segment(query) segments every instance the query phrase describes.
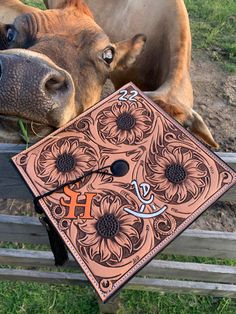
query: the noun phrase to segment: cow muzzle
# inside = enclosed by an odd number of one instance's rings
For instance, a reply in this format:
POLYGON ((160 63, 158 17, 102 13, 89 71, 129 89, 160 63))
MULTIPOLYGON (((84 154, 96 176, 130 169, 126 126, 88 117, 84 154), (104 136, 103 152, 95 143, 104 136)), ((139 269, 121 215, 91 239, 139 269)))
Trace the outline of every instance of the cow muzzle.
POLYGON ((72 78, 68 72, 59 67, 44 55, 27 50, 19 49, 13 49, 0 52, 0 114, 8 116, 15 116, 46 125, 52 126, 58 128, 66 123, 76 116, 77 112, 75 104, 75 90, 72 78))

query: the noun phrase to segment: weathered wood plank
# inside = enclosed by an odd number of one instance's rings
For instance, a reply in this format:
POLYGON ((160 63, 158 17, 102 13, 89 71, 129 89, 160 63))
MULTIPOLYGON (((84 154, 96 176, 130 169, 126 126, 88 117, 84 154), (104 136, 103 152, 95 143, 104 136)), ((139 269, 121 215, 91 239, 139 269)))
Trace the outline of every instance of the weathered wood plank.
POLYGON ((170 280, 162 279, 153 279, 135 278, 129 282, 126 287, 127 289, 136 290, 148 291, 159 292, 188 293, 200 295, 209 295, 219 297, 225 297, 236 298, 236 286, 232 285, 212 283, 195 282, 187 281, 170 280))
POLYGON ((221 265, 216 265, 195 263, 179 262, 171 261, 153 260, 143 269, 138 273, 141 275, 150 277, 155 278, 175 279, 196 281, 211 282, 232 284, 236 284, 236 267, 233 267, 221 265))
POLYGON ((25 149, 26 147, 26 145, 22 144, 12 144, 4 143, 0 143, 0 154, 5 153, 10 153, 14 155, 15 154, 19 153, 25 149))
MULTIPOLYGON (((8 144, 0 144, 0 198, 15 198, 24 200, 28 199, 32 199, 32 195, 28 188, 21 177, 18 173, 11 161, 11 157, 15 155, 26 148, 24 145, 8 144)), ((221 158, 227 163, 236 171, 236 153, 216 153, 221 158)), ((227 200, 232 201, 236 200, 236 186, 223 196, 221 200, 227 200)))
POLYGON ((4 215, 0 215, 0 241, 11 242, 25 243, 32 244, 49 244, 48 237, 45 229, 39 221, 38 217, 18 216, 4 215))
POLYGON ((13 198, 26 200, 27 199, 32 199, 32 195, 29 189, 26 185, 23 179, 19 174, 11 160, 11 157, 15 155, 16 153, 15 151, 14 153, 7 151, 9 152, 4 153, 0 151, 0 198, 8 199, 12 199, 13 198))
POLYGON ((236 242, 236 233, 222 232, 213 231, 197 230, 188 229, 181 235, 174 240, 163 252, 165 254, 172 254, 190 256, 199 256, 210 257, 234 259, 236 258, 236 252, 235 248, 236 242))
MULTIPOLYGON (((232 153, 220 152, 215 154, 217 155, 234 170, 236 171, 236 153, 232 153)), ((220 201, 236 201, 236 185, 234 185, 231 189, 220 198, 220 201)))
MULTIPOLYGON (((172 242, 163 252, 165 254, 173 254, 189 256, 200 256, 235 259, 236 257, 236 233, 219 232, 213 231, 196 230, 188 229, 172 242)), ((35 217, 1 215, 0 216, 0 241, 6 241, 23 243, 42 244, 48 244, 48 238, 44 228, 36 217, 35 217)))
MULTIPOLYGON (((236 284, 236 267, 225 266, 221 265, 213 265, 194 263, 177 262, 171 261, 153 260, 144 268, 138 273, 141 275, 156 278, 181 279, 196 281, 202 281, 232 284, 236 284)), ((53 254, 48 251, 41 251, 6 249, 0 248, 0 264, 5 265, 29 267, 54 267, 54 261, 53 254)), ((70 259, 64 266, 67 268, 81 269, 71 256, 70 259)))
POLYGON ((234 185, 231 189, 226 192, 219 200, 222 201, 236 201, 236 185, 234 185))
POLYGON ((29 270, 7 269, 1 268, 0 271, 0 280, 11 280, 32 281, 44 283, 66 284, 73 284, 77 285, 86 284, 88 283, 87 279, 85 275, 81 273, 76 273, 54 272, 45 272, 29 270))
POLYGON ((219 157, 233 169, 236 171, 236 152, 218 152, 215 154, 219 157))
MULTIPOLYGON (((227 297, 236 298, 236 286, 234 285, 214 283, 209 283, 186 281, 171 280, 161 279, 153 279, 139 278, 135 277, 128 283, 124 287, 125 289, 164 292, 187 293, 194 293, 200 295, 210 295, 220 297, 227 297)), ((87 283, 87 280, 83 274, 74 273, 56 272, 44 272, 28 270, 7 269, 1 268, 0 271, 0 280, 9 280, 32 281, 44 283, 66 284, 77 285, 83 285, 87 283)))
MULTIPOLYGON (((14 249, 10 249, 0 248, 0 264, 3 265, 17 266, 28 267, 54 267, 54 260, 53 255, 51 251, 36 251, 32 250, 14 249)), ((78 267, 78 265, 71 257, 70 261, 66 263, 66 267, 78 267)))

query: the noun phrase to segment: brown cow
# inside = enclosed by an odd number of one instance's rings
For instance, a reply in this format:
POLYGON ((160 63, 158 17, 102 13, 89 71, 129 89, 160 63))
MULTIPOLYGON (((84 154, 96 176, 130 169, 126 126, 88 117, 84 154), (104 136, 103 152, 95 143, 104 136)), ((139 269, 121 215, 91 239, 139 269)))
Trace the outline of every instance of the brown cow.
MULTIPOLYGON (((100 94, 102 85, 109 74, 116 88, 120 87, 127 82, 132 81, 165 110, 206 142, 214 147, 218 147, 202 119, 192 108, 193 104, 192 88, 189 71, 191 55, 191 40, 188 17, 183 0, 147 0, 127 1, 121 0, 86 0, 92 10, 98 23, 113 41, 119 41, 125 38, 133 36, 133 40, 110 46, 107 52, 113 59, 107 70, 98 66, 88 68, 88 62, 84 62, 83 58, 91 57, 92 52, 105 47, 104 37, 108 48, 110 44, 105 35, 94 21, 87 6, 80 1, 47 0, 45 4, 52 8, 60 8, 60 10, 51 10, 44 12, 34 12, 30 14, 17 17, 12 30, 18 31, 18 36, 8 48, 27 48, 38 53, 22 51, 9 51, 8 55, 20 56, 21 60, 29 57, 33 64, 31 76, 36 72, 42 60, 58 72, 64 70, 71 75, 73 83, 62 94, 61 90, 64 86, 58 77, 51 80, 49 85, 53 95, 56 86, 60 85, 59 94, 56 87, 56 98, 61 100, 61 105, 53 110, 50 106, 45 105, 45 98, 43 102, 47 113, 46 117, 41 114, 36 116, 26 97, 22 97, 22 105, 28 111, 27 116, 22 112, 22 107, 17 110, 13 110, 13 113, 31 120, 38 121, 58 127, 96 102, 100 94), (143 54, 138 56, 143 47, 144 37, 140 35, 135 38, 136 31, 145 33, 148 39, 146 48, 143 54), (34 32, 35 39, 34 43, 26 41, 26 32, 34 32), (86 30, 86 41, 82 36, 76 41, 77 50, 70 48, 75 42, 76 34, 83 34, 86 30), (87 46, 86 53, 81 59, 81 48, 87 46), (97 45, 94 49, 94 29, 96 34, 97 45), (75 88, 75 107, 73 101, 73 84, 75 88), (67 54, 71 57, 68 63, 67 54), (66 54, 62 51, 65 46, 66 54), (89 80, 83 80, 88 76, 89 80), (30 17, 30 22, 26 21, 30 17), (98 80, 97 76, 102 77, 98 80)), ((39 97, 40 105, 35 98, 33 104, 38 110, 43 100, 39 97)), ((9 114, 9 108, 4 112, 0 111, 5 114, 9 114)), ((24 74, 24 81, 30 79, 24 74)), ((27 74, 27 64, 23 69, 27 74)), ((17 0, 11 0, 13 4, 17 0)))
POLYGON ((0 53, 1 73, 0 96, 0 113, 6 115, 14 115, 55 127, 60 127, 98 101, 100 97, 102 88, 111 71, 122 66, 128 66, 132 64, 143 49, 146 40, 144 35, 136 35, 130 40, 112 44, 107 36, 95 22, 87 6, 80 0, 69 1, 65 8, 60 10, 35 11, 31 13, 20 15, 15 19, 14 24, 5 25, 6 40, 8 49, 0 53))

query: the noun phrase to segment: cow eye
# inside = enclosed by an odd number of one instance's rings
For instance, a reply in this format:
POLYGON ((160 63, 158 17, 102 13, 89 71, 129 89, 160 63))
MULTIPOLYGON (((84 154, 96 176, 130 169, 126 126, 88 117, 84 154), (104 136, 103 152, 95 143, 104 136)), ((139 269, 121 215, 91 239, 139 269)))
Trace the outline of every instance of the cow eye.
POLYGON ((8 43, 10 43, 14 40, 16 35, 16 31, 12 28, 10 28, 12 27, 8 28, 7 35, 7 39, 8 43))
POLYGON ((107 48, 103 51, 102 56, 103 60, 108 64, 111 64, 114 58, 114 56, 115 52, 113 47, 108 47, 110 48, 107 48))

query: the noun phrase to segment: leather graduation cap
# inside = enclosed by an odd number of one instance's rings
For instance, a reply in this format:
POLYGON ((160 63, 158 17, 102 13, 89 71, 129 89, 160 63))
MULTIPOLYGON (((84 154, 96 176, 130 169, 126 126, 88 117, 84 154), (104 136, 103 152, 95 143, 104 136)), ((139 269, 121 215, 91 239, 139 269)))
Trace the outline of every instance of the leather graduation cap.
POLYGON ((50 239, 58 264, 62 264, 67 258, 64 243, 79 264, 103 301, 105 301, 163 249, 236 182, 236 174, 228 166, 147 97, 134 85, 130 83, 85 112, 65 126, 23 152, 14 157, 13 161, 35 196, 35 204, 46 215, 43 219, 47 226, 51 239, 50 239))

